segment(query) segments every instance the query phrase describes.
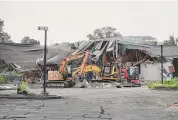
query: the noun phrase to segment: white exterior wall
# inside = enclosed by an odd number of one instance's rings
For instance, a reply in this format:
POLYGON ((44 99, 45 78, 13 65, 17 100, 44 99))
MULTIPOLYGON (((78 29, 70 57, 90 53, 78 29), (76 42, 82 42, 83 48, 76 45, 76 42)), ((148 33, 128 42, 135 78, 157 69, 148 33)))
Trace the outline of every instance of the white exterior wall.
MULTIPOLYGON (((141 80, 161 80, 161 70, 160 72, 161 67, 161 63, 155 63, 153 64, 149 63, 148 65, 147 63, 145 67, 145 64, 141 64, 141 75, 143 79, 141 80)), ((169 66, 172 64, 169 62, 165 63, 163 65, 167 72, 169 72, 168 67, 169 66)))

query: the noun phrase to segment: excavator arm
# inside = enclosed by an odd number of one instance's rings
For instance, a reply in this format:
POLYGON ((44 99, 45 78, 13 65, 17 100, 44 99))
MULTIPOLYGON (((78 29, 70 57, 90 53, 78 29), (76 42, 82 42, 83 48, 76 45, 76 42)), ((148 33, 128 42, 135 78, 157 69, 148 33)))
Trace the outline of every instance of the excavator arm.
POLYGON ((100 69, 97 65, 86 65, 83 69, 83 71, 81 67, 79 67, 75 70, 72 72, 72 77, 74 77, 79 73, 83 74, 81 73, 93 72, 97 75, 100 76, 101 71, 101 67, 100 69))
POLYGON ((59 73, 63 73, 66 72, 66 66, 68 63, 69 62, 73 60, 77 60, 78 59, 83 58, 82 65, 81 63, 80 67, 76 68, 72 73, 72 77, 74 77, 78 75, 83 75, 81 74, 89 72, 93 72, 97 75, 100 76, 101 71, 101 67, 100 69, 97 65, 89 65, 87 64, 89 55, 89 51, 88 50, 84 53, 85 52, 75 53, 77 54, 72 54, 68 56, 62 60, 60 61, 59 66, 59 73))
POLYGON ((95 73, 97 76, 100 76, 101 71, 101 67, 100 69, 97 65, 92 64, 94 65, 89 65, 87 64, 89 55, 89 51, 87 50, 85 54, 85 56, 82 63, 80 67, 76 68, 77 69, 72 72, 72 76, 73 78, 78 75, 80 76, 84 73, 91 72, 95 73))
POLYGON ((83 52, 79 52, 81 53, 73 54, 69 55, 62 60, 60 61, 59 66, 59 73, 64 73, 66 70, 66 66, 68 63, 69 62, 73 60, 79 59, 83 57, 84 57, 85 54, 83 52))
POLYGON ((89 55, 89 51, 87 50, 85 54, 85 56, 81 65, 81 71, 79 72, 83 73, 85 68, 87 65, 89 55))

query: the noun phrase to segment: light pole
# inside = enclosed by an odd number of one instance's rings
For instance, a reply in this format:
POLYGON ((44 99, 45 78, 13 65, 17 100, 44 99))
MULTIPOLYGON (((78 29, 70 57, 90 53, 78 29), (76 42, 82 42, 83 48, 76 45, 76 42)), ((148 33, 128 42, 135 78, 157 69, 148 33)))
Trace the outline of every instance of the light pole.
POLYGON ((163 85, 163 45, 161 43, 161 81, 163 85))
POLYGON ((161 56, 160 60, 161 64, 161 82, 163 85, 163 43, 161 42, 159 43, 161 50, 161 55, 159 56, 161 56))
POLYGON ((44 26, 40 26, 39 28, 38 26, 38 30, 42 30, 45 31, 44 45, 44 61, 43 74, 43 80, 44 78, 43 87, 43 93, 45 97, 46 95, 46 49, 47 39, 47 35, 48 27, 44 26))

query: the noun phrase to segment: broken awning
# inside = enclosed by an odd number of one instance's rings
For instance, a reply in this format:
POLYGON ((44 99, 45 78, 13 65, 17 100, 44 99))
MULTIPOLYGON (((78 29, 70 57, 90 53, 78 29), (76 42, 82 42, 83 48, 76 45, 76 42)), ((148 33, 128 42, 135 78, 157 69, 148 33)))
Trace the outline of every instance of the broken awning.
MULTIPOLYGON (((147 46, 133 45, 124 45, 125 48, 130 49, 136 49, 144 51, 152 57, 160 57, 161 55, 161 50, 160 46, 147 46)), ((163 56, 169 58, 167 57, 174 58, 178 58, 178 54, 177 50, 178 52, 178 47, 176 46, 163 46, 163 56)))
POLYGON ((83 41, 79 46, 73 53, 73 54, 77 54, 75 53, 86 51, 90 46, 91 48, 91 45, 95 42, 93 41, 83 41))

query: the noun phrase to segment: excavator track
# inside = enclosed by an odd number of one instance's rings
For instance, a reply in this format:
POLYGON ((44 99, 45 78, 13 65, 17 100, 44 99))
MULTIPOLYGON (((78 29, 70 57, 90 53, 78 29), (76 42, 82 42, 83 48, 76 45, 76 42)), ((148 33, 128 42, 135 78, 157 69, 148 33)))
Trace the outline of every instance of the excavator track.
POLYGON ((75 84, 75 82, 71 81, 49 81, 46 83, 46 87, 49 88, 70 88, 74 86, 75 84))

